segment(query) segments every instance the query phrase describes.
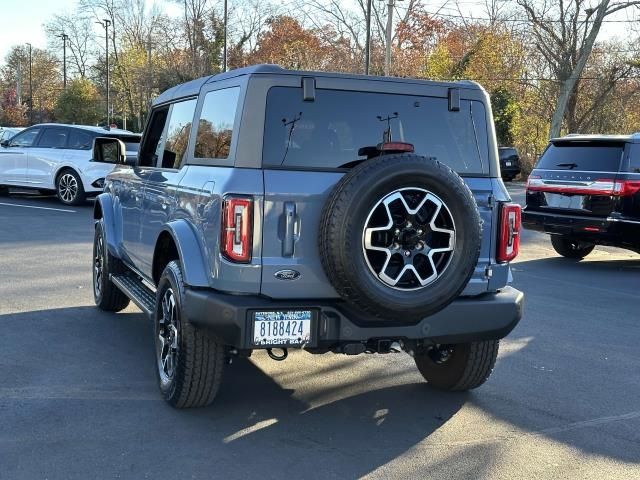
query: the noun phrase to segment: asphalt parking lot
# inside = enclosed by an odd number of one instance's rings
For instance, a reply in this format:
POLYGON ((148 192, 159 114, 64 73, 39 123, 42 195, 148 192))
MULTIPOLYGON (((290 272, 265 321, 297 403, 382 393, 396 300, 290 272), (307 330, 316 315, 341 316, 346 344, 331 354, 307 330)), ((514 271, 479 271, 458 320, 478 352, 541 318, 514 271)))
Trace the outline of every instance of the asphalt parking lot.
MULTIPOLYGON (((0 445, 0 479, 134 478, 466 478, 507 479, 520 478, 639 479, 640 470, 640 256, 623 250, 601 247, 580 263, 557 257, 545 235, 524 231, 522 253, 513 267, 514 285, 526 293, 525 317, 503 344, 493 377, 482 388, 465 394, 445 394, 428 389, 408 355, 316 356, 294 351, 285 362, 274 362, 262 353, 228 367, 219 398, 211 408, 177 412, 162 401, 156 387, 151 325, 133 305, 120 314, 107 314, 94 308, 91 289, 92 205, 68 208, 47 197, 16 195, 0 198, 0 445)), ((523 185, 509 186, 516 201, 523 201, 523 185)))

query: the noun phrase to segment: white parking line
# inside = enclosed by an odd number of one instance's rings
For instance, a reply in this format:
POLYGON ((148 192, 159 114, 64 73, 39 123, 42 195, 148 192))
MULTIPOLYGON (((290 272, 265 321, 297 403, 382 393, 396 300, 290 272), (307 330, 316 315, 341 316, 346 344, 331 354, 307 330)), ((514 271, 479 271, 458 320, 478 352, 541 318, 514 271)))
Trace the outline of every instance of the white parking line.
POLYGON ((33 206, 17 204, 0 202, 0 206, 1 205, 26 208, 38 209, 54 211, 72 213, 76 213, 77 211, 76 210, 64 209, 45 207, 33 206))

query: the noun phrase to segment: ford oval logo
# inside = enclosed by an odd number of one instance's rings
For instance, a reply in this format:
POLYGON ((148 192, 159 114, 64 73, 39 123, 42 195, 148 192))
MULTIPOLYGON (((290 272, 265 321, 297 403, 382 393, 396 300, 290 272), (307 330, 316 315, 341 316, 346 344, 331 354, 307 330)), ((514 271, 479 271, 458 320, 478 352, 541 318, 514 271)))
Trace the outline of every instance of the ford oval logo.
POLYGON ((274 275, 277 279, 282 280, 294 280, 298 279, 301 275, 299 271, 288 269, 283 269, 285 270, 280 270, 274 273, 274 275))

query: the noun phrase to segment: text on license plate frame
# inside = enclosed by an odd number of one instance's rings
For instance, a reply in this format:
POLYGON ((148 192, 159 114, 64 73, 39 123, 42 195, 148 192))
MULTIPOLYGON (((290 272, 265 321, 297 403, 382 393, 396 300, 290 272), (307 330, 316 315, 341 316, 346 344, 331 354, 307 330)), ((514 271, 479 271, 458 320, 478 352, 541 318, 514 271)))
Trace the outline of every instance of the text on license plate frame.
POLYGON ((265 310, 253 312, 251 316, 252 322, 252 331, 251 339, 253 346, 266 348, 273 347, 302 347, 311 343, 315 315, 313 310, 302 310, 265 310))

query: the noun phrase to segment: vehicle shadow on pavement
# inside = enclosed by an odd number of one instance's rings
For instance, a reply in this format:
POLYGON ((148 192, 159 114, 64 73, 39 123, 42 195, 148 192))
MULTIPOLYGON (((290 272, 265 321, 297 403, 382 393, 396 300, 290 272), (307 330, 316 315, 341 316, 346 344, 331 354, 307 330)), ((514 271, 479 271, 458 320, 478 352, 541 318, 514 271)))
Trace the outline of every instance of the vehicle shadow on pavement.
MULTIPOLYGON (((482 431, 492 430, 481 424, 464 426, 467 417, 460 418, 454 437, 437 433, 466 403, 488 414, 482 421, 514 425, 521 435, 543 435, 593 454, 637 462, 637 449, 624 449, 619 440, 608 434, 601 438, 588 429, 585 436, 566 435, 570 428, 564 430, 551 428, 570 424, 573 413, 556 413, 558 399, 545 398, 546 383, 567 381, 562 375, 532 377, 531 358, 543 357, 545 345, 533 341, 499 359, 498 369, 510 369, 510 375, 495 375, 490 384, 472 393, 443 393, 432 390, 423 381, 388 385, 384 379, 395 372, 355 373, 360 376, 348 381, 372 386, 363 393, 351 394, 347 383, 333 387, 334 400, 312 406, 302 385, 295 389, 285 389, 250 360, 237 360, 226 371, 219 395, 212 407, 177 411, 162 401, 156 383, 151 324, 141 313, 126 312, 114 315, 87 306, 0 315, 0 409, 4 413, 0 447, 3 449, 3 472, 8 478, 88 478, 101 471, 100 476, 143 477, 145 474, 154 478, 357 478, 376 471, 402 456, 402 462, 393 462, 394 473, 397 477, 450 475, 452 465, 441 459, 450 453, 450 460, 467 472, 467 476, 480 477, 498 457, 508 438, 482 438, 482 431), (399 463, 411 471, 403 472, 394 468, 399 463), (504 397, 529 398, 523 403, 504 397), (428 448, 414 448, 426 441, 428 448), (433 460, 425 452, 435 451, 433 460)), ((318 375, 313 389, 322 390, 324 365, 309 370, 305 375, 318 375)), ((597 396, 604 386, 593 384, 583 395, 597 396)), ((576 393, 567 389, 560 401, 569 404, 576 393)), ((529 335, 527 326, 516 335, 529 335)))
MULTIPOLYGON (((224 472, 223 478, 280 477, 293 474, 305 478, 358 478, 402 455, 412 455, 410 450, 447 422, 467 402, 468 394, 444 394, 432 391, 423 383, 411 383, 369 391, 311 408, 294 390, 284 389, 249 360, 238 360, 226 370, 219 396, 210 408, 177 411, 162 401, 155 380, 155 369, 150 322, 140 313, 107 314, 89 306, 0 315, 0 326, 9 333, 0 340, 3 356, 0 366, 7 374, 0 389, 0 405, 5 413, 0 442, 5 453, 3 468, 10 478, 47 476, 54 479, 47 467, 69 458, 82 459, 65 472, 70 477, 100 471, 107 475, 126 472, 181 478, 188 472, 224 472), (158 462, 178 456, 176 461, 158 462)), ((322 378, 318 378, 318 388, 322 390, 322 378)))

